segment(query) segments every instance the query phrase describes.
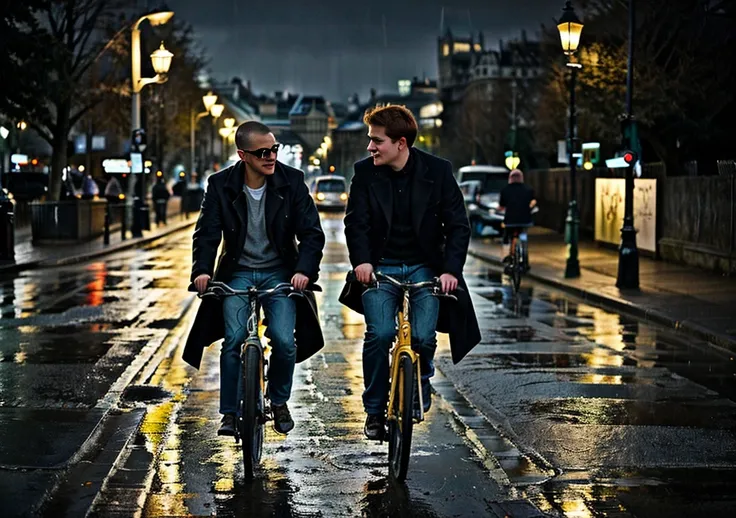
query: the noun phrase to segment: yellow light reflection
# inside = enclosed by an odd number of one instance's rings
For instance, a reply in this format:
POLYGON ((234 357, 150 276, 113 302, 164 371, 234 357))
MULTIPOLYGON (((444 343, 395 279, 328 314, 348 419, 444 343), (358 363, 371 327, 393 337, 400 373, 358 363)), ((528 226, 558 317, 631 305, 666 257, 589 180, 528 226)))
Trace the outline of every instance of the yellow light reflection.
POLYGON ((619 367, 623 365, 624 359, 622 355, 612 353, 610 350, 598 347, 597 347, 590 353, 584 353, 581 355, 588 366, 595 367, 619 367))
POLYGON ((147 448, 151 453, 155 452, 158 446, 164 438, 169 419, 174 408, 174 401, 154 406, 149 408, 143 421, 140 428, 140 432, 144 434, 147 440, 147 448))
POLYGON ((584 374, 580 379, 580 383, 591 384, 606 384, 619 385, 623 383, 622 376, 618 375, 611 375, 589 374, 584 374))

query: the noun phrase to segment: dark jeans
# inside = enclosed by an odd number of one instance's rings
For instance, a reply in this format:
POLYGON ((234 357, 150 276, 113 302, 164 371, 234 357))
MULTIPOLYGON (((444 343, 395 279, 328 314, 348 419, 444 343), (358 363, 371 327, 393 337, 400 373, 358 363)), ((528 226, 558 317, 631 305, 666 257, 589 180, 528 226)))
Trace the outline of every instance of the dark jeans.
POLYGON ((155 210, 155 221, 157 225, 161 223, 166 224, 167 209, 167 200, 154 200, 155 210))
MULTIPOLYGON (((363 402, 365 410, 368 414, 384 414, 387 405, 389 386, 389 351, 397 333, 397 313, 403 300, 401 290, 387 283, 380 283, 380 287, 367 289, 362 296, 366 326, 363 354, 363 367, 365 390, 363 394, 363 402)), ((433 359, 436 348, 436 327, 439 308, 439 300, 431 294, 429 288, 423 288, 414 292, 410 299, 410 322, 412 330, 412 345, 420 352, 420 365, 423 382, 427 382, 434 373, 434 364, 433 359)), ((379 264, 376 270, 403 282, 420 282, 429 280, 435 276, 433 270, 426 266, 386 265, 379 264)))
MULTIPOLYGON (((272 350, 269 362, 269 376, 268 391, 272 404, 279 405, 286 403, 290 396, 296 356, 294 333, 296 318, 295 302, 284 294, 275 294, 260 299, 268 322, 268 333, 272 350)), ((220 366, 220 413, 236 413, 242 372, 240 359, 241 347, 247 335, 247 321, 249 314, 248 297, 226 297, 223 303, 225 326, 225 338, 221 349, 220 366)), ((238 270, 228 284, 234 289, 241 290, 254 286, 260 289, 270 289, 283 282, 290 282, 292 275, 287 269, 280 267, 258 270, 244 269, 238 270)))

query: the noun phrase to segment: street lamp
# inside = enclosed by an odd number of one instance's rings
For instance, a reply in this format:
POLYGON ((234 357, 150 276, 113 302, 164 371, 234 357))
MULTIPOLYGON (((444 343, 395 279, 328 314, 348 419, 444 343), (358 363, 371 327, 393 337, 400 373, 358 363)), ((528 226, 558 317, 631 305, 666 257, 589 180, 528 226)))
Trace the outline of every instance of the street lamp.
POLYGON ((220 104, 215 104, 211 106, 210 111, 215 121, 221 116, 224 110, 224 105, 220 104))
MULTIPOLYGON (((143 16, 136 21, 132 28, 131 61, 132 79, 131 102, 131 134, 141 128, 140 115, 140 93, 143 87, 149 84, 166 82, 173 54, 165 49, 163 45, 151 54, 152 64, 157 75, 152 78, 141 78, 141 63, 140 26, 146 19, 153 27, 167 23, 175 13, 168 11, 160 11, 143 16)), ((141 237, 144 225, 148 220, 148 207, 146 202, 145 175, 145 168, 140 174, 140 184, 138 197, 135 201, 133 224, 131 230, 133 237, 141 237)))
POLYGON ((205 107, 205 111, 197 114, 196 115, 192 109, 190 123, 190 175, 195 171, 195 127, 197 122, 202 118, 208 115, 215 116, 215 112, 217 112, 216 118, 220 116, 224 107, 223 105, 218 105, 216 104, 218 97, 210 91, 201 98, 205 107), (215 108, 216 105, 219 108, 215 108))
MULTIPOLYGON (((625 183, 624 218, 621 230, 621 243, 619 249, 619 260, 616 287, 621 288, 639 290, 639 256, 636 238, 636 230, 634 226, 633 204, 634 200, 634 170, 636 166, 636 160, 631 160, 626 170, 625 183)), ((627 110, 623 121, 624 145, 627 149, 638 149, 639 147, 636 125, 633 114, 633 61, 635 17, 634 0, 629 0, 629 30, 626 104, 627 110)))
MULTIPOLYGON (((219 128, 218 132, 222 139, 222 151, 221 158, 224 164, 227 159, 227 154, 226 150, 229 137, 235 133, 236 129, 232 126, 228 127, 219 128)), ((229 119, 232 120, 234 124, 234 119, 229 119)))
MULTIPOLYGON (((570 95, 569 118, 568 157, 570 168, 570 198, 566 222, 565 239, 568 245, 565 273, 565 278, 576 278, 580 276, 580 267, 578 257, 578 240, 579 218, 576 197, 576 169, 577 153, 575 152, 576 128, 575 85, 577 71, 582 68, 581 64, 570 61, 566 65, 570 70, 570 95)), ((570 1, 567 1, 558 25, 563 52, 571 58, 578 47, 583 26, 582 22, 577 18, 570 1)))
POLYGON ((166 75, 169 70, 173 56, 173 54, 165 48, 163 42, 161 42, 160 48, 155 51, 151 54, 152 65, 155 72, 159 75, 166 75))

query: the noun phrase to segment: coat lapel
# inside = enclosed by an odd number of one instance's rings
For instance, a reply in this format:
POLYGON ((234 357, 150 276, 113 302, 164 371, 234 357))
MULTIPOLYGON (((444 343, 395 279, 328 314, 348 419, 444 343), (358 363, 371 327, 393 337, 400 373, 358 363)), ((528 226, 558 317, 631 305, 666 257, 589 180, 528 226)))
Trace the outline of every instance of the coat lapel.
POLYGON ((387 222, 388 227, 390 227, 392 215, 393 197, 392 187, 390 179, 383 176, 379 180, 371 184, 371 190, 375 196, 383 212, 387 222))
POLYGON ((422 220, 428 208, 428 202, 432 191, 434 180, 428 175, 429 171, 428 167, 419 154, 415 152, 412 157, 415 161, 414 176, 412 183, 412 193, 411 197, 412 209, 412 220, 414 231, 419 237, 422 220))
POLYGON ((289 182, 285 172, 281 164, 277 161, 274 175, 267 178, 267 188, 265 214, 266 218, 266 227, 269 238, 274 242, 272 231, 278 213, 284 202, 284 197, 281 190, 289 186, 289 182))

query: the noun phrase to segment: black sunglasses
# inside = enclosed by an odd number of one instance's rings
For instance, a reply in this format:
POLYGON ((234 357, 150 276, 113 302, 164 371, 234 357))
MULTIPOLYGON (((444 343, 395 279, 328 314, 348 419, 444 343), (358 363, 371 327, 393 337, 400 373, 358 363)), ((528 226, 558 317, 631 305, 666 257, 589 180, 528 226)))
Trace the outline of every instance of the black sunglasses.
POLYGON ((243 152, 255 156, 260 159, 264 159, 270 156, 271 153, 277 155, 279 149, 281 144, 278 143, 269 148, 261 148, 254 150, 248 150, 242 149, 243 152))

